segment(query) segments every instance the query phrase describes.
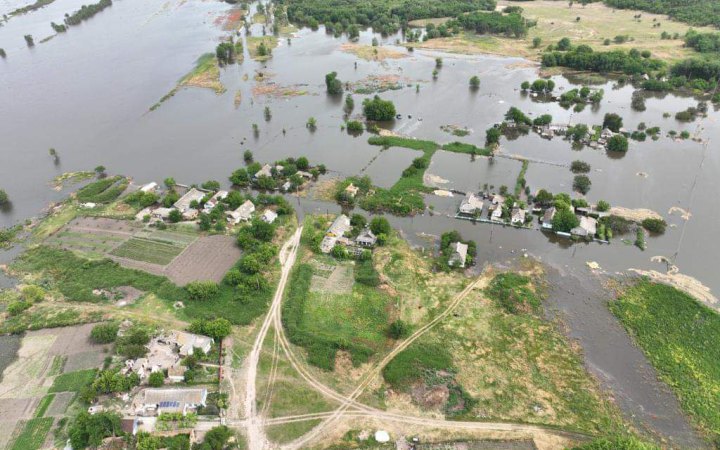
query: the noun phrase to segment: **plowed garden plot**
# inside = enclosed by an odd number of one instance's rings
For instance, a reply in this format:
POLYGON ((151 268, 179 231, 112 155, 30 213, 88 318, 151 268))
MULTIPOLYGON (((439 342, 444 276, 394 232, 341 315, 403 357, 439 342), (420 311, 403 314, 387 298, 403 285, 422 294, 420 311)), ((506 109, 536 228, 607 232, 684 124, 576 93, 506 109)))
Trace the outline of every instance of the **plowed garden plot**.
POLYGON ((227 272, 241 256, 241 252, 235 243, 235 239, 231 236, 215 235, 199 238, 188 247, 166 267, 164 274, 171 280, 179 285, 184 285, 189 282, 201 280, 213 280, 219 282, 227 272))

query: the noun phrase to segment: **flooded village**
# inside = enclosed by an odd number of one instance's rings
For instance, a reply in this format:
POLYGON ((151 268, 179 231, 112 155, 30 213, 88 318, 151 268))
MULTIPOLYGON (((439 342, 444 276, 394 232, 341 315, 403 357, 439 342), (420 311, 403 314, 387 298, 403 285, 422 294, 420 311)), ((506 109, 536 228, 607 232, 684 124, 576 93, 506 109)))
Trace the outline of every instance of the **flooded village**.
POLYGON ((89 6, 81 0, 8 1, 0 4, 0 382, 0 448, 290 449, 593 448, 712 448, 718 440, 715 351, 718 299, 720 157, 716 150, 720 99, 711 82, 675 76, 676 64, 695 56, 694 32, 714 34, 716 29, 598 2, 449 0, 443 17, 406 17, 395 0, 374 0, 363 8, 387 1, 397 9, 352 23, 341 0, 334 15, 320 0, 232 1, 103 0, 89 6), (633 71, 570 68, 588 54, 606 52, 633 58, 633 71), (524 32, 492 32, 488 15, 512 28, 518 19, 524 32))

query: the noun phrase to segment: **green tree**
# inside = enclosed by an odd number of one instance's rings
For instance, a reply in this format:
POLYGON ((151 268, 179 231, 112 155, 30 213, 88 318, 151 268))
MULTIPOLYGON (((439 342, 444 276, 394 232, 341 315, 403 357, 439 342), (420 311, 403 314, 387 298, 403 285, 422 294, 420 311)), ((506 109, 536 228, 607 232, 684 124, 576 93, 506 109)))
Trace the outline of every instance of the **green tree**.
POLYGON ((470 78, 469 84, 472 89, 478 89, 480 86, 480 78, 477 76, 475 75, 470 78))
POLYGON ((243 187, 247 186, 250 182, 250 176, 247 171, 247 170, 243 168, 239 168, 233 172, 229 178, 230 181, 235 185, 243 187))
POLYGON ((355 103, 354 105, 354 100, 351 94, 347 94, 345 99, 344 108, 343 107, 344 111, 347 115, 350 115, 354 109, 355 103))
POLYGON ((542 39, 539 37, 534 37, 532 41, 532 44, 533 48, 539 48, 542 42, 542 39))
POLYGON ((337 72, 331 72, 325 75, 325 80, 327 93, 331 95, 341 95, 343 91, 342 81, 337 78, 337 72))
POLYGON ((219 286, 213 281, 208 280, 206 281, 196 281, 188 283, 185 288, 188 293, 189 297, 193 300, 206 301, 211 299, 219 293, 219 286))
POLYGON ((169 189, 174 189, 174 188, 176 185, 177 184, 174 178, 170 177, 169 177, 164 180, 164 182, 165 186, 169 189))
POLYGON ((150 386, 155 388, 162 387, 164 383, 165 377, 164 373, 161 371, 156 371, 158 372, 153 372, 149 375, 148 382, 150 386))
POLYGON ((233 431, 225 425, 210 429, 205 435, 202 444, 199 444, 195 450, 225 450, 229 441, 233 436, 233 431))
POLYGON ((168 220, 173 223, 181 222, 182 218, 182 214, 179 210, 175 209, 174 209, 169 213, 168 217, 168 220))
POLYGON ((622 118, 618 114, 612 113, 606 113, 604 117, 603 124, 603 128, 607 128, 616 133, 620 131, 623 126, 623 122, 622 118))
POLYGON ((90 337, 93 342, 100 344, 106 344, 114 342, 117 338, 117 336, 119 329, 119 324, 115 322, 110 322, 106 323, 102 323, 94 326, 90 333, 90 337))
POLYGON ((410 333, 411 329, 410 325, 403 321, 399 319, 391 323, 388 329, 388 334, 391 338, 396 340, 401 339, 407 337, 410 333))
POLYGON ((658 234, 662 234, 665 232, 667 224, 664 219, 656 218, 647 218, 642 221, 642 227, 652 233, 658 234))
POLYGON ((381 121, 388 121, 393 119, 396 115, 396 111, 394 103, 388 100, 382 100, 377 94, 372 100, 366 99, 363 103, 363 113, 368 120, 381 121))
POLYGON ((487 146, 490 146, 498 144, 501 136, 501 134, 500 130, 494 127, 493 127, 486 129, 486 141, 485 141, 487 146))
POLYGON ((578 226, 580 222, 576 215, 568 208, 562 208, 557 211, 553 218, 552 227, 554 231, 567 232, 578 226))
POLYGON ((373 233, 377 236, 378 235, 383 234, 387 236, 391 234, 392 228, 388 220, 384 217, 374 217, 370 223, 370 228, 373 233))
POLYGON ((530 87, 530 82, 528 81, 523 81, 521 84, 521 90, 523 91, 527 91, 530 87))
POLYGON ((566 51, 570 50, 572 46, 571 43, 570 39, 566 37, 564 37, 558 41, 556 48, 560 51, 566 51))
POLYGON ((613 136, 608 140, 607 147, 609 151, 625 153, 628 149, 628 141, 626 137, 622 135, 618 134, 613 136))
MULTIPOLYGON (((213 320, 197 320, 191 323, 189 330, 193 333, 205 335, 210 337, 217 341, 220 341, 231 334, 232 328, 231 324, 226 318, 218 318, 213 320)), ((186 364, 189 368, 193 368, 190 365, 186 364)))
POLYGON ((252 151, 248 150, 245 150, 243 156, 243 158, 246 164, 248 164, 252 162, 253 160, 253 155, 252 151))
POLYGON ((310 117, 307 122, 306 125, 307 128, 312 131, 316 130, 317 126, 317 122, 315 118, 314 117, 310 117))
POLYGON ((307 170, 309 167, 309 162, 307 157, 302 156, 297 159, 295 163, 298 170, 307 170))
POLYGON ((583 194, 587 194, 589 191, 591 186, 591 182, 589 178, 585 175, 575 175, 573 182, 573 189, 583 194))
POLYGON ((598 201, 596 207, 597 211, 602 212, 606 212, 610 210, 610 205, 607 201, 603 200, 599 200, 601 201, 598 201))
POLYGON ((122 431, 121 424, 121 416, 114 412, 102 412, 92 415, 85 411, 82 411, 71 424, 68 431, 71 446, 76 449, 81 449, 89 447, 99 447, 105 437, 117 436, 121 435, 122 431))

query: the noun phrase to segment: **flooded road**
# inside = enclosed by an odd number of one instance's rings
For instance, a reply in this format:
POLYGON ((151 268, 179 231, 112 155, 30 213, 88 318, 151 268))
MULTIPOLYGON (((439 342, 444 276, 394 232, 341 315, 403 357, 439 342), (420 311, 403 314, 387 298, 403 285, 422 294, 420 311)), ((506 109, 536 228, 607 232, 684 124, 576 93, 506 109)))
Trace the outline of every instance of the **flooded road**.
MULTIPOLYGON (((394 101, 403 118, 389 125, 396 132, 442 143, 457 140, 483 146, 486 129, 501 120, 511 105, 532 115, 553 114, 554 122, 600 124, 606 112, 620 113, 628 130, 634 130, 640 122, 662 128, 659 141, 631 142, 629 151, 622 158, 589 148, 574 151, 569 142, 556 138, 550 142, 532 134, 501 142, 502 153, 548 162, 531 162, 526 177, 533 192, 541 188, 570 193, 573 175, 566 167, 577 158, 591 164, 589 201, 606 200, 614 205, 655 210, 668 220, 669 227, 664 236, 649 237, 645 253, 617 238, 611 245, 575 244, 532 231, 451 219, 461 198, 426 197, 435 213, 390 220, 411 240, 425 245, 421 236, 456 229, 478 243, 478 264, 502 260, 526 252, 555 266, 585 267, 586 261, 595 261, 610 274, 635 268, 665 271, 665 265, 650 261, 656 255, 671 256, 681 272, 697 278, 719 296, 720 210, 720 166, 718 112, 711 110, 704 122, 681 124, 673 114, 697 103, 695 99, 671 95, 646 100, 647 110, 641 113, 630 110, 631 86, 616 88, 614 81, 599 85, 606 93, 599 107, 573 113, 554 103, 540 103, 519 91, 520 82, 537 79, 537 66, 516 58, 443 54, 444 63, 437 80, 431 79, 437 53, 392 47, 398 36, 376 36, 383 46, 401 53, 401 58, 366 62, 340 48, 347 40, 304 29, 287 41, 283 36, 269 61, 261 64, 251 59, 220 69, 226 92, 219 96, 209 89, 184 88, 151 113, 149 108, 176 86, 177 81, 192 69, 196 60, 231 33, 222 29, 230 4, 195 0, 120 0, 93 18, 44 43, 39 42, 52 34, 51 21, 59 22, 83 3, 79 0, 59 0, 41 10, 13 18, 0 28, 0 45, 8 54, 0 63, 0 187, 8 192, 13 204, 0 212, 0 227, 19 223, 66 195, 52 190, 48 182, 63 172, 92 169, 101 163, 112 173, 126 174, 141 183, 172 177, 186 184, 215 179, 225 183, 232 170, 243 165, 242 152, 250 148, 259 162, 303 155, 340 175, 368 174, 378 186, 390 187, 418 153, 394 148, 384 151, 367 144, 367 133, 355 138, 340 129, 343 122, 342 100, 325 95, 324 74, 335 70, 343 82, 359 83, 373 75, 391 75, 404 87, 380 94, 394 101), (290 88, 305 95, 276 96, 254 93, 258 71, 277 86, 290 88), (712 141, 706 153, 700 142, 673 140, 665 136, 669 130, 684 131, 712 141), (440 129, 444 124, 470 128, 472 134, 459 138, 440 129), (689 221, 668 213, 673 206, 692 211, 689 221), (470 91, 467 80, 477 74, 481 80, 479 91, 470 91), (312 133, 304 126, 310 116, 317 119, 318 129, 312 133), (36 47, 26 48, 24 34, 34 35, 36 47), (60 156, 58 165, 47 154, 52 146, 60 156), (273 118, 266 122, 262 111, 270 106, 273 118), (259 136, 253 136, 252 123, 259 125, 259 136)), ((441 187, 478 191, 484 184, 514 186, 521 162, 498 157, 493 160, 437 151, 428 170, 441 187)), ((608 384, 631 411, 652 394, 638 385, 642 370, 626 384, 608 384), (636 387, 641 401, 633 398, 636 387)), ((559 299, 559 308, 572 322, 594 311, 559 299)), ((337 205, 301 200, 300 212, 338 211, 337 205)), ((554 78, 558 92, 579 86, 560 76, 554 78)), ((677 421, 660 419, 656 426, 686 432, 677 421)), ((0 15, 23 5, 13 0, 1 0, 0 15)), ((634 362, 638 351, 625 342, 623 352, 634 362)), ((656 411, 671 400, 661 396, 647 411, 656 411)), ((588 365, 607 357, 589 350, 588 365)), ((374 35, 368 31, 361 34, 360 44, 369 45, 374 35)), ((355 117, 366 95, 355 94, 355 117)), ((251 34, 260 36, 263 27, 255 23, 251 34)))

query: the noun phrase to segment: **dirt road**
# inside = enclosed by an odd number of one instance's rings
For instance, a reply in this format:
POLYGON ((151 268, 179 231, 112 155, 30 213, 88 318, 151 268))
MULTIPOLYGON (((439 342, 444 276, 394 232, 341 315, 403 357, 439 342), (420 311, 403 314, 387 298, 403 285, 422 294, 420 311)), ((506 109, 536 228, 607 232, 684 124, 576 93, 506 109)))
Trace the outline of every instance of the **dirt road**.
POLYGON ((245 361, 247 379, 244 405, 247 430, 248 446, 251 450, 269 448, 269 443, 263 429, 261 418, 257 414, 257 402, 256 381, 259 358, 268 330, 273 322, 273 318, 280 306, 291 268, 294 264, 302 230, 301 226, 282 247, 279 257, 281 265, 281 275, 279 283, 268 313, 254 342, 253 347, 245 361))

